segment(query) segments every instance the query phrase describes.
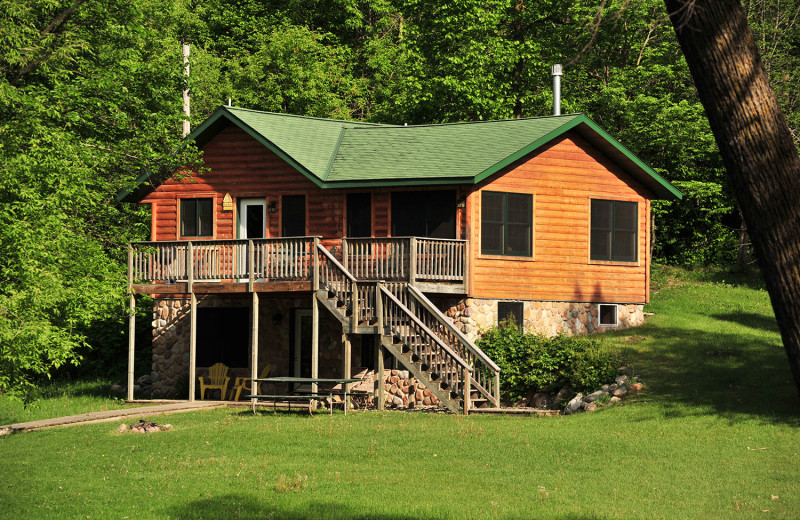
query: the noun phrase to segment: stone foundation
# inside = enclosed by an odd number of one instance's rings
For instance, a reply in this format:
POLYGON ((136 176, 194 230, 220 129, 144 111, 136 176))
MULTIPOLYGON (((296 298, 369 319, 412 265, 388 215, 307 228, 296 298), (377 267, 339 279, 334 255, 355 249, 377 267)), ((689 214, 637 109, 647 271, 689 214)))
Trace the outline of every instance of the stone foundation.
MULTIPOLYGON (((617 330, 640 325, 644 322, 643 304, 617 304, 618 314, 618 324, 614 326, 600 325, 598 317, 599 303, 544 301, 523 301, 523 328, 526 333, 542 334, 552 337, 560 334, 573 335, 617 330)), ((453 323, 473 341, 478 340, 482 332, 498 325, 498 302, 506 300, 468 298, 459 300, 449 299, 434 300, 445 315, 453 320, 453 323)))

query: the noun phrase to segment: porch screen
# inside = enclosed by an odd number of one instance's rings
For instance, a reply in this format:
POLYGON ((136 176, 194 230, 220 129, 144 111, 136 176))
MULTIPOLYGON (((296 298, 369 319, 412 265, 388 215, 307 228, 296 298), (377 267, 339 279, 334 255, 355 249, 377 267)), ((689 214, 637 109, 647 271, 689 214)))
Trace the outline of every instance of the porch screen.
POLYGON ((456 192, 451 189, 446 191, 427 191, 393 192, 391 201, 392 236, 411 236, 452 239, 456 238, 455 220, 456 210, 456 192))
POLYGON ((281 225, 283 237, 305 236, 306 232, 306 199, 305 195, 288 195, 282 197, 281 225))

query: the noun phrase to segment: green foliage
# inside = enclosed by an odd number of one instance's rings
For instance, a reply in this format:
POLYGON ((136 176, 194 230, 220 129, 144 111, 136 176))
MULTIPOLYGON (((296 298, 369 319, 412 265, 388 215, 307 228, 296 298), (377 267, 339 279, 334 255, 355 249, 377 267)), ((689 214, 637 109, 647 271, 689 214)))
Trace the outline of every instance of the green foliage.
POLYGON ((522 399, 532 390, 554 394, 567 385, 575 392, 588 392, 596 390, 603 384, 613 382, 621 362, 616 355, 601 348, 598 339, 592 336, 569 336, 561 335, 551 338, 541 335, 525 334, 510 321, 499 327, 494 327, 484 333, 477 345, 501 367, 501 386, 506 400, 512 402, 522 399))
POLYGON ((190 148, 173 154, 180 137, 179 95, 181 82, 180 49, 167 33, 177 10, 170 1, 150 0, 73 3, 44 1, 22 2, 0 0, 0 9, 4 12, 2 36, 6 44, 0 50, 0 180, 0 392, 22 393, 60 367, 78 363, 85 348, 113 346, 120 338, 114 338, 109 346, 101 336, 89 336, 99 323, 111 319, 125 320, 125 248, 129 241, 147 237, 148 215, 142 208, 114 203, 115 195, 146 169, 172 172, 195 159, 190 148))

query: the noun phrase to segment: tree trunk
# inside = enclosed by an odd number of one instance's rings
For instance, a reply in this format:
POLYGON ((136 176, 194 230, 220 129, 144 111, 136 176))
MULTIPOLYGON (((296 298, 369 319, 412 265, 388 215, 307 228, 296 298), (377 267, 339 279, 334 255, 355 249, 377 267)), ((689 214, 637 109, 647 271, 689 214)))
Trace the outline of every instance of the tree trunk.
POLYGON ((745 15, 739 0, 664 0, 709 120, 746 223, 771 300, 796 386, 800 394, 800 321, 796 318, 800 305, 800 158, 763 66, 745 15))
POLYGON ((750 262, 749 246, 750 246, 747 227, 741 208, 737 207, 740 219, 739 233, 737 255, 737 270, 742 273, 746 271, 750 262))

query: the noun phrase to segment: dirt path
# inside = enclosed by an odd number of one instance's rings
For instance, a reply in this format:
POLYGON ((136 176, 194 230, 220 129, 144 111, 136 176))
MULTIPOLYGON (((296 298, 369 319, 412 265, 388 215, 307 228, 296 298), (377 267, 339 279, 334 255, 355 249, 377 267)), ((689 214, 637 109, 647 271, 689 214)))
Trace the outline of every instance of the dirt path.
POLYGON ((132 416, 137 417, 146 417, 221 407, 226 406, 226 402, 214 401, 199 401, 191 402, 187 401, 141 407, 102 411, 41 420, 0 426, 0 436, 8 434, 47 428, 84 424, 115 421, 132 416))

